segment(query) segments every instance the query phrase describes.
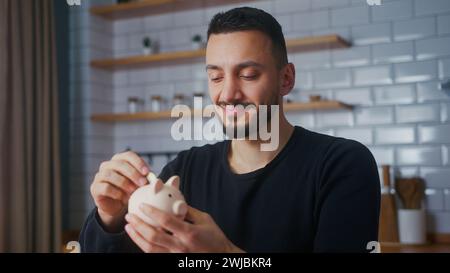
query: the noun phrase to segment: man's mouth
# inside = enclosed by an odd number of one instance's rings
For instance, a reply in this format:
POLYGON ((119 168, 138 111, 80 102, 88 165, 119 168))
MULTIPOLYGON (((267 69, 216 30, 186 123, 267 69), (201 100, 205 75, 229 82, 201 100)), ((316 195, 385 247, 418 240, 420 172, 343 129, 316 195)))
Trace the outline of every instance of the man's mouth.
POLYGON ((236 106, 229 105, 225 106, 225 112, 227 116, 233 115, 232 116, 236 115, 240 115, 244 110, 244 107, 240 106, 241 107, 237 106, 236 106))
POLYGON ((228 104, 226 105, 219 105, 222 109, 226 117, 238 117, 242 115, 249 110, 245 108, 251 104, 236 104, 234 105, 228 104))

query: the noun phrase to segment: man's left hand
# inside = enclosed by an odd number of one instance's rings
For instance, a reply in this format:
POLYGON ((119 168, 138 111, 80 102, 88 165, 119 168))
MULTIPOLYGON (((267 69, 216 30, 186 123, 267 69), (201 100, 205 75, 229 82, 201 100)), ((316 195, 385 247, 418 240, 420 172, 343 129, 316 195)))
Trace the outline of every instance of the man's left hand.
POLYGON ((175 216, 147 204, 142 204, 140 208, 144 214, 159 223, 160 227, 156 228, 146 223, 137 216, 132 214, 127 214, 126 219, 128 223, 125 228, 131 239, 145 252, 168 252, 175 253, 180 252, 184 253, 195 252, 210 252, 221 253, 244 252, 237 247, 228 239, 209 214, 188 206, 188 211, 184 220, 180 219, 175 216))

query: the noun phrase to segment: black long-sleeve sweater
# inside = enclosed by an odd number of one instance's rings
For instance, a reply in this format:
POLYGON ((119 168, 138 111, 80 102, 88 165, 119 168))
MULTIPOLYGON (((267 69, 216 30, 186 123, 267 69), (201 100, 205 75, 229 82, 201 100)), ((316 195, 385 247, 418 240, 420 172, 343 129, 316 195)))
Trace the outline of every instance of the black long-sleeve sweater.
MULTIPOLYGON (((181 176, 181 189, 188 204, 198 209, 209 213, 226 235, 235 245, 248 252, 366 252, 367 242, 377 241, 380 200, 380 183, 376 162, 368 149, 356 141, 319 134, 296 126, 294 132, 280 153, 265 167, 247 174, 236 174, 231 171, 226 157, 231 141, 226 141, 194 148, 182 152, 164 168, 160 176, 164 181, 174 174, 181 176)), ((114 234, 104 232, 95 208, 85 222, 80 238, 82 252, 140 252, 139 248, 134 244, 125 232, 114 234)))

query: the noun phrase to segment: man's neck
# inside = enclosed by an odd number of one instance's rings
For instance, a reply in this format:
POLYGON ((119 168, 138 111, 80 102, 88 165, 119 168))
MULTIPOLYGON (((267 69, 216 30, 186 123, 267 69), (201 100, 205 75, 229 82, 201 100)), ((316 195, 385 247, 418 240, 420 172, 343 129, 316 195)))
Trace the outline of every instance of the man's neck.
POLYGON ((280 119, 279 138, 279 144, 276 150, 270 151, 261 151, 261 145, 265 142, 260 140, 232 140, 230 148, 228 152, 228 162, 230 167, 233 172, 239 174, 248 173, 264 167, 277 156, 280 151, 282 150, 289 140, 295 128, 283 117, 280 119))

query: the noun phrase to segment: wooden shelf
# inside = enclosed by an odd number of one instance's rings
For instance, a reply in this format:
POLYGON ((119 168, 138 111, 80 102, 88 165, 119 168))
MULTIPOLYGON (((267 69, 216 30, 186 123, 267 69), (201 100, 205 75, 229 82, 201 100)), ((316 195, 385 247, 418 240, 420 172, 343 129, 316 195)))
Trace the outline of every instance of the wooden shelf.
POLYGON ((283 107, 284 111, 288 112, 301 111, 322 110, 337 110, 341 109, 342 110, 346 109, 349 110, 353 109, 353 106, 348 104, 343 103, 338 101, 334 101, 320 100, 322 101, 308 102, 299 102, 285 103, 283 107))
MULTIPOLYGON (((91 66, 95 68, 112 70, 115 69, 119 69, 149 65, 153 63, 189 60, 197 58, 205 58, 206 49, 200 49, 198 50, 181 51, 173 52, 168 52, 150 55, 125 57, 124 58, 108 59, 95 60, 91 61, 91 66)), ((325 35, 323 36, 315 36, 303 38, 287 40, 286 42, 288 51, 291 52, 302 52, 350 47, 350 43, 337 35, 325 35)))
POLYGON ((334 34, 330 35, 314 36, 295 39, 291 39, 286 41, 286 45, 288 52, 300 52, 315 51, 332 49, 343 48, 349 48, 352 44, 338 35, 334 34))
POLYGON ((170 111, 162 111, 160 112, 141 112, 133 114, 125 113, 103 114, 95 114, 91 116, 91 120, 95 122, 122 122, 126 121, 149 120, 159 120, 168 119, 172 116, 170 111))
POLYGON ((111 20, 121 19, 144 16, 154 14, 158 14, 198 8, 206 7, 243 2, 255 1, 257 0, 184 0, 143 0, 139 1, 136 1, 125 3, 97 6, 91 8, 90 10, 91 14, 111 20))
POLYGON ((95 68, 104 69, 117 69, 124 68, 137 67, 147 65, 154 63, 175 61, 180 60, 186 60, 204 57, 206 50, 204 49, 200 49, 198 50, 185 51, 169 52, 149 55, 137 56, 133 56, 124 58, 112 59, 107 59, 97 60, 91 61, 91 66, 95 68))
POLYGON ((133 12, 143 9, 151 9, 159 7, 165 5, 172 4, 176 1, 172 0, 148 0, 144 1, 139 1, 124 3, 108 5, 96 6, 90 9, 91 14, 103 17, 109 19, 115 19, 131 17, 136 16, 133 12))
MULTIPOLYGON (((104 114, 96 114, 91 116, 91 120, 95 122, 124 122, 128 121, 157 120, 163 120, 171 118, 171 111, 163 111, 161 112, 141 112, 133 114, 126 113, 104 114)), ((287 112, 301 111, 322 110, 335 110, 352 109, 351 105, 346 104, 336 101, 319 101, 315 102, 299 103, 300 102, 292 103, 288 103, 284 105, 284 110, 287 112)))

